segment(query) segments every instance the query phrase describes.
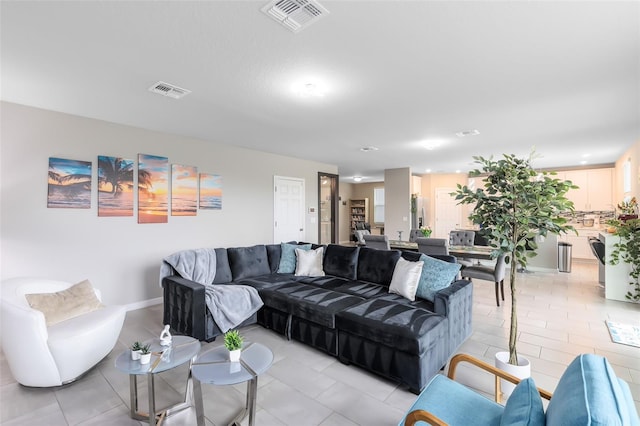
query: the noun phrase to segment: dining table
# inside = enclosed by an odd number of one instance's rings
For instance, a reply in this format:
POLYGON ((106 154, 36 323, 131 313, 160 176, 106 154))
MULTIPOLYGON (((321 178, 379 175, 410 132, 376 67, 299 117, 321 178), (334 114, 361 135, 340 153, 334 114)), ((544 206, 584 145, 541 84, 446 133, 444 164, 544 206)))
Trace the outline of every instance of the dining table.
MULTIPOLYGON (((463 258, 470 258, 482 260, 490 260, 492 248, 488 246, 457 246, 449 246, 448 249, 450 255, 463 258)), ((389 240, 389 244, 391 249, 411 251, 418 251, 418 246, 416 242, 405 241, 401 240, 389 240)))

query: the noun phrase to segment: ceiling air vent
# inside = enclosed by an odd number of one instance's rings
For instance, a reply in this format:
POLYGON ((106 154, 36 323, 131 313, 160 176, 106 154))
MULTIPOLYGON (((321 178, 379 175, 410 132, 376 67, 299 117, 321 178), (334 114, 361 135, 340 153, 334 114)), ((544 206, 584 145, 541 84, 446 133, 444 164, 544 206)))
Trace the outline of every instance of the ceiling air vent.
POLYGON ((276 0, 271 2, 261 9, 263 12, 271 17, 293 32, 296 33, 305 28, 322 17, 329 13, 327 9, 322 6, 317 2, 313 0, 276 0))
POLYGON ((159 82, 150 87, 149 91, 160 94, 164 96, 170 97, 175 99, 179 99, 192 92, 189 90, 185 89, 160 81, 159 82))

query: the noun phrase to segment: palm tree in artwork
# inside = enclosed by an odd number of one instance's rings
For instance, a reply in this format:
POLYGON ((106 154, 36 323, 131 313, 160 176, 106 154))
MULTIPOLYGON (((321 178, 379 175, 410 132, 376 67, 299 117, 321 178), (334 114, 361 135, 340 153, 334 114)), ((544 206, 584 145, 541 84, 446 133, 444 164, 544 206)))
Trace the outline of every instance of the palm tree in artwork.
POLYGON ((120 195, 126 186, 129 189, 133 188, 133 162, 125 160, 121 158, 113 157, 99 156, 98 161, 100 172, 98 177, 100 186, 104 185, 108 182, 111 186, 111 192, 115 198, 120 195))
POLYGON ((61 175, 60 173, 50 170, 49 169, 48 176, 50 183, 60 186, 72 186, 76 187, 80 186, 82 189, 86 189, 90 190, 91 186, 91 175, 83 174, 73 174, 61 175))
POLYGON ((152 174, 148 171, 143 169, 138 169, 138 186, 139 190, 147 194, 154 195, 150 191, 153 186, 152 174))

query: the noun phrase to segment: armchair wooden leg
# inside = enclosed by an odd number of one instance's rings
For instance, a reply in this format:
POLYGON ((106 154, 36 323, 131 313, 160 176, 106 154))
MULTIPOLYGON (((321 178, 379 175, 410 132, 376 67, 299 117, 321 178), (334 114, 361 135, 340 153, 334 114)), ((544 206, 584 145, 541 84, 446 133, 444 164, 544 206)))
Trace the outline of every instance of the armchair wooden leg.
POLYGON ((495 282, 495 289, 496 303, 498 307, 500 306, 499 293, 499 283, 497 282, 495 282))
POLYGON ((500 284, 501 290, 501 294, 503 302, 505 300, 504 293, 504 280, 501 280, 500 284))

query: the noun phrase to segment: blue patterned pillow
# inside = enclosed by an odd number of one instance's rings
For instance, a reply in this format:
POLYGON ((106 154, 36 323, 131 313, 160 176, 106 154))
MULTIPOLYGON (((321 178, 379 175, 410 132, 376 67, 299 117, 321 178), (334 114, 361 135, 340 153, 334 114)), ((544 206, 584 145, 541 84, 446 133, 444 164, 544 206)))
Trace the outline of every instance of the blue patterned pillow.
POLYGON ((526 378, 517 385, 507 401, 501 420, 501 425, 534 426, 545 426, 545 415, 542 402, 540 395, 532 378, 526 378))
POLYGON ((312 246, 311 244, 296 245, 296 244, 281 243, 281 254, 280 261, 277 273, 294 273, 296 268, 296 258, 295 249, 310 250, 312 246))
POLYGON ((440 290, 450 285, 460 269, 461 265, 457 263, 452 263, 443 261, 423 254, 419 259, 424 262, 420 279, 416 293, 416 296, 433 302, 435 293, 440 290))

